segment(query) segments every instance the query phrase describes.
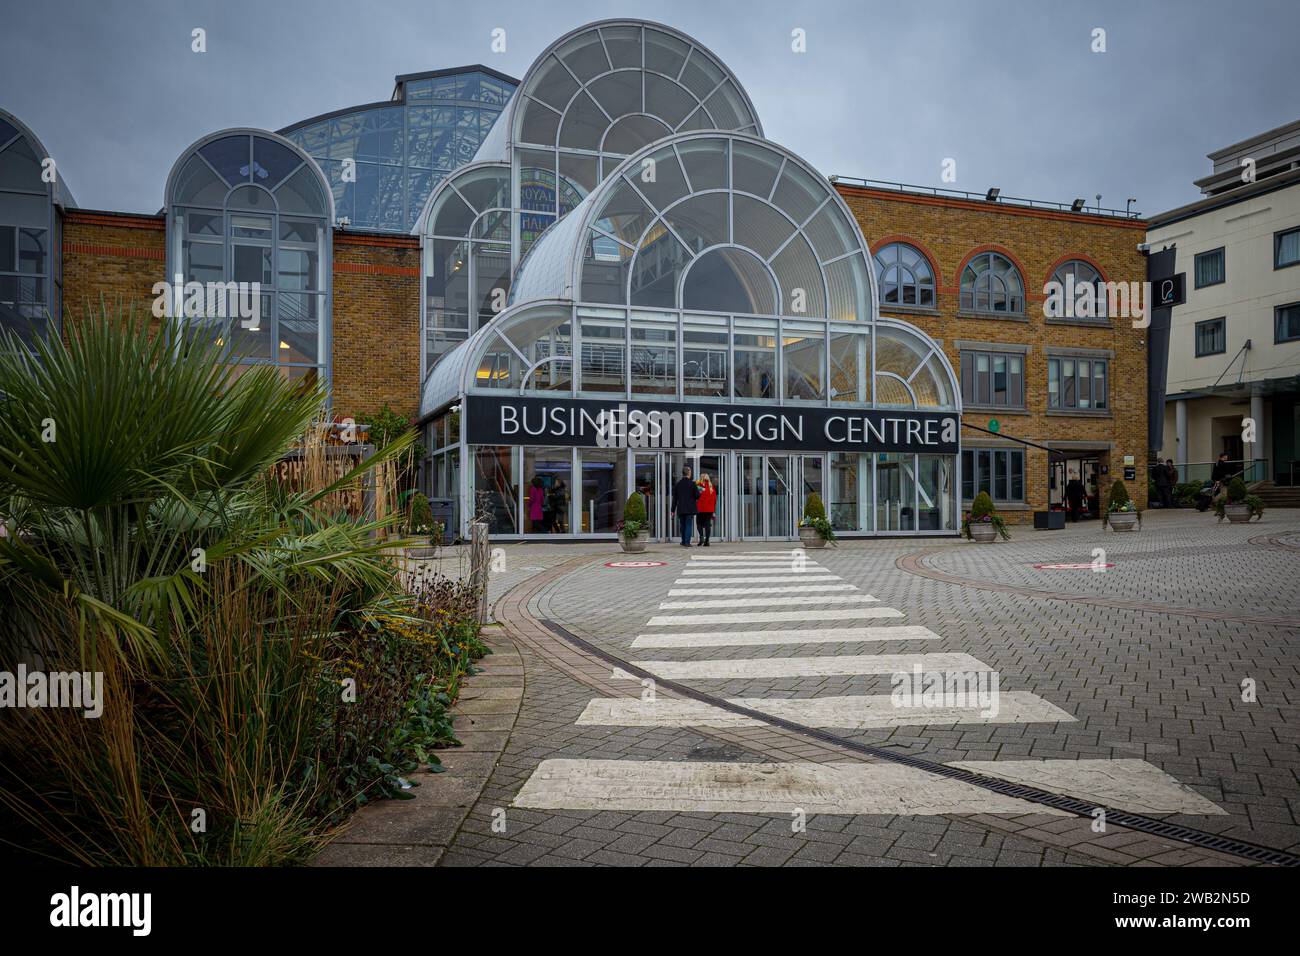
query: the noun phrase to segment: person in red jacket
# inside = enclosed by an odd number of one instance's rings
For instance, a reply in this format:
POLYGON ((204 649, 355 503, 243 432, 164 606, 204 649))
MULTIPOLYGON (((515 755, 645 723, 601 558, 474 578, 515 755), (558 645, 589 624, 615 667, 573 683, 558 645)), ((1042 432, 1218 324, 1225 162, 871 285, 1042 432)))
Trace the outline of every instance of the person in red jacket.
POLYGON ((710 545, 711 528, 717 503, 717 492, 707 473, 701 473, 697 485, 699 489, 699 496, 697 502, 697 522, 700 538, 700 545, 706 547, 710 545))

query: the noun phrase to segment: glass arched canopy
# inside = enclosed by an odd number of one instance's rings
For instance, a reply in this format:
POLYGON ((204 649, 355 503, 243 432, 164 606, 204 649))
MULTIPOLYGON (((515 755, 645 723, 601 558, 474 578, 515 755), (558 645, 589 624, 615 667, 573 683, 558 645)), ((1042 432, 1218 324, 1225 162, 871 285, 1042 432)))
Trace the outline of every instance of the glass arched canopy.
POLYGON ((224 296, 206 292, 201 309, 191 307, 188 295, 178 319, 205 329, 228 346, 242 364, 277 365, 288 379, 327 377, 329 367, 332 199, 327 182, 317 164, 295 144, 268 131, 229 130, 207 136, 182 153, 169 175, 166 194, 168 280, 200 284, 206 291, 226 287, 224 296), (256 304, 256 316, 248 317, 250 300, 256 304))
MULTIPOLYGON (((494 165, 504 173, 507 192, 493 239, 509 246, 511 274, 537 238, 580 203, 629 156, 650 143, 679 132, 708 129, 734 130, 761 136, 761 127, 749 100, 735 77, 704 47, 672 28, 642 21, 611 20, 585 26, 555 42, 535 62, 472 162, 435 188, 417 228, 426 239, 426 270, 432 275, 438 268, 432 260, 447 251, 428 248, 439 240, 461 240, 469 237, 446 231, 445 207, 467 197, 454 195, 462 174, 494 165)), ((454 342, 462 313, 473 328, 476 318, 468 307, 443 315, 438 304, 426 296, 426 368, 454 342)))
POLYGON ((62 183, 61 172, 49 160, 49 155, 35 135, 14 116, 0 109, 0 327, 26 342, 49 333, 48 322, 59 318, 61 307, 58 296, 59 221, 55 206, 72 207, 76 204, 62 183))
POLYGON ((421 409, 426 415, 474 391, 735 402, 838 403, 929 410, 955 410, 960 402, 954 374, 941 350, 924 334, 904 322, 877 319, 878 306, 867 246, 837 192, 800 160, 775 144, 739 134, 693 133, 658 142, 629 158, 567 217, 541 237, 520 266, 505 313, 477 330, 426 380, 421 409))

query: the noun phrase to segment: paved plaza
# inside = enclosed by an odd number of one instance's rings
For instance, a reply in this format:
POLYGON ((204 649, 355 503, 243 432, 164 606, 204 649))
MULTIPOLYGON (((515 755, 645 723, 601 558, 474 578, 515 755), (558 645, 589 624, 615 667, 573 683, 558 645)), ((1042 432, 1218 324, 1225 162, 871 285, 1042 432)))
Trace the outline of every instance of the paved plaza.
POLYGON ((1251 865, 1251 858, 1115 825, 1100 810, 1130 812, 1281 851, 1300 848, 1300 723, 1296 642, 1300 629, 1300 512, 1276 510, 1250 525, 1232 525, 1192 511, 1148 512, 1141 532, 1115 535, 1093 521, 1052 533, 1021 529, 995 546, 940 539, 859 540, 801 554, 785 543, 728 543, 705 549, 654 544, 646 555, 625 555, 605 544, 506 544, 492 578, 493 642, 508 655, 470 681, 456 721, 486 780, 476 799, 463 798, 463 821, 420 860, 445 865, 1251 865), (1096 804, 1087 817, 933 771, 951 766, 1096 804), (898 698, 898 690, 931 675, 964 675, 985 697, 898 698), (658 566, 610 567, 610 563, 642 560, 658 566), (888 759, 891 754, 922 758, 920 765, 888 759))

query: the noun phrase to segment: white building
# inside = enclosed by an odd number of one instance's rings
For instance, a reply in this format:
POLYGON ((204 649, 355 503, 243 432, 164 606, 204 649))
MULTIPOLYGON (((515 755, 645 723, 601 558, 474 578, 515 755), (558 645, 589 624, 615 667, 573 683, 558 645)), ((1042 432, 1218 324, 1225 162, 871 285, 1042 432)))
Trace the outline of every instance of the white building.
POLYGON ((1173 272, 1185 274, 1186 303, 1173 307, 1169 340, 1164 436, 1160 459, 1174 458, 1183 481, 1205 478, 1214 459, 1224 451, 1242 466, 1248 480, 1264 482, 1263 489, 1300 484, 1300 293, 1300 125, 1300 120, 1209 154, 1214 171, 1196 183, 1206 198, 1151 218, 1147 240, 1153 253, 1173 247, 1177 258, 1173 272))

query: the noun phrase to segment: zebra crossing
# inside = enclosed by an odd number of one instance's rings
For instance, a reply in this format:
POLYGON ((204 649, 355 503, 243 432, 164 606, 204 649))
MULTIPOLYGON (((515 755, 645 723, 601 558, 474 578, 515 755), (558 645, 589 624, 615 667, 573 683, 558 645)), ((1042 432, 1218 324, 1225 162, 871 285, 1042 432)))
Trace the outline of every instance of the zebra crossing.
MULTIPOLYGON (((901 623, 905 616, 799 551, 693 554, 631 648, 691 651, 725 648, 777 649, 777 655, 630 661, 633 666, 660 679, 696 682, 894 675, 991 675, 994 668, 967 653, 868 653, 879 642, 936 640, 941 636, 925 626, 901 623), (860 645, 860 653, 780 655, 780 648, 822 644, 860 645)), ((794 807, 817 813, 954 814, 1056 812, 1039 805, 913 768, 885 763, 755 763, 649 760, 547 759, 539 764, 513 801, 515 806, 544 809, 672 810, 682 812, 789 813, 794 807)), ((999 691, 993 680, 993 696, 971 700, 885 694, 726 697, 727 704, 810 727, 850 731, 906 727, 1070 723, 1076 718, 1032 691, 999 691)), ((1223 814, 1223 809, 1144 760, 1127 759, 965 760, 951 765, 1136 812, 1223 814)), ((696 700, 652 695, 591 699, 575 722, 581 726, 653 728, 727 728, 763 726, 763 719, 696 700)), ((640 678, 616 669, 613 679, 637 682, 640 678)))

